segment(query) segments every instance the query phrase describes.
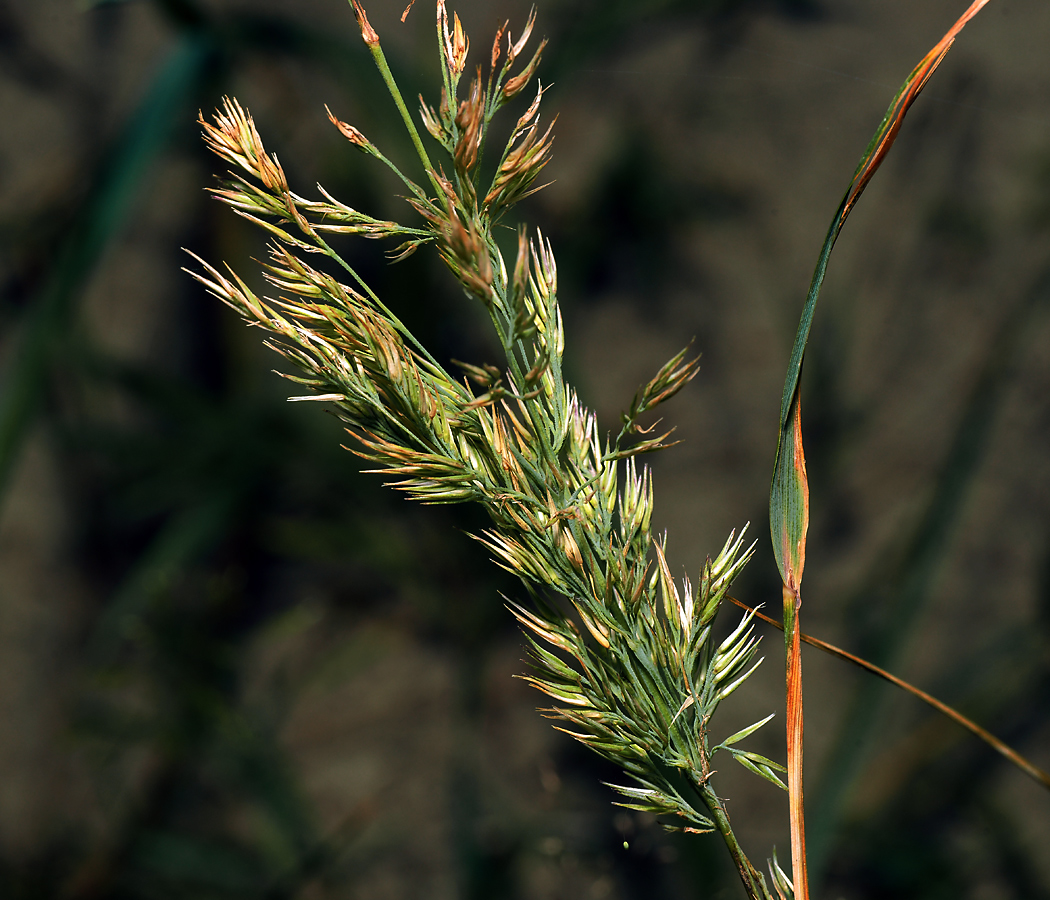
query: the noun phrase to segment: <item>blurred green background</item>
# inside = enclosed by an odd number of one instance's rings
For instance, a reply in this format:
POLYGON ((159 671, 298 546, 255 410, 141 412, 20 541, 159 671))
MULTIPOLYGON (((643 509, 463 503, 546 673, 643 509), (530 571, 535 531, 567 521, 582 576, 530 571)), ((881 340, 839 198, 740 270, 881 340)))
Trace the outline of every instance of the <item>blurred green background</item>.
MULTIPOLYGON (((499 596, 520 593, 464 534, 482 524, 474 510, 413 507, 358 470, 334 418, 282 400, 290 391, 258 337, 181 272, 184 247, 254 279, 263 239, 203 192, 223 166, 205 153, 194 118, 230 93, 246 104, 301 195, 319 181, 341 200, 375 214, 411 218, 393 183, 331 129, 323 103, 408 166, 412 156, 343 0, 0 1, 0 869, 0 897, 78 900, 709 898, 742 896, 717 838, 665 835, 653 821, 616 809, 604 782, 618 776, 535 713, 542 699, 521 682, 521 643, 499 596)), ((876 660, 942 697, 1050 769, 1050 64, 1050 4, 996 0, 967 29, 909 117, 896 148, 848 223, 831 266, 805 372, 803 404, 814 512, 805 585, 804 629, 876 660)), ((780 594, 764 522, 783 370, 812 265, 840 193, 898 83, 965 7, 954 0, 538 0, 546 114, 559 114, 551 185, 520 210, 551 238, 559 260, 569 373, 609 429, 639 383, 694 335, 704 367, 666 413, 684 443, 654 459, 658 524, 668 529, 672 565, 692 571, 747 519, 760 548, 734 593, 749 603, 776 603, 780 594)), ((838 662, 806 651, 807 795, 816 898, 1037 898, 1050 896, 1050 796, 955 726, 838 662)), ((374 242, 342 246, 381 294, 441 356, 496 362, 482 322, 426 252, 390 267, 374 242)), ((406 96, 437 94, 432 4, 420 0, 403 26, 401 0, 366 3, 406 96)), ((786 797, 726 761, 716 777, 751 858, 787 854, 786 797)), ((779 637, 768 635, 768 661, 714 729, 727 734, 783 705, 779 637)), ((518 0, 465 0, 458 8, 480 61, 505 17, 517 35, 529 8, 518 0)), ((754 747, 782 759, 781 725, 772 724, 754 747)))

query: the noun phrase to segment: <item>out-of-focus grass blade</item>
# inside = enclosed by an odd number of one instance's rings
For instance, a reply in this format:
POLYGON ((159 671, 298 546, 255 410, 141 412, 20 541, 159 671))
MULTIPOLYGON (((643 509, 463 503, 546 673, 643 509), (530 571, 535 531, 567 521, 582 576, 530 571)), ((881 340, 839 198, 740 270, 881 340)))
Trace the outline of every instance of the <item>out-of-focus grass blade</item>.
POLYGON ((246 848, 221 844, 217 842, 171 831, 144 831, 138 838, 133 857, 134 864, 151 882, 150 887, 169 896, 186 891, 190 896, 198 891, 204 896, 247 897, 264 893, 266 885, 262 863, 246 848))
POLYGON ((148 514, 164 511, 164 520, 144 550, 137 557, 96 622, 91 645, 92 654, 102 662, 113 657, 123 642, 143 636, 157 601, 176 587, 181 576, 213 555, 237 520, 268 485, 275 462, 287 451, 283 443, 283 432, 240 397, 231 402, 215 403, 186 386, 125 365, 103 361, 94 363, 97 372, 165 420, 170 433, 162 439, 137 437, 128 440, 113 462, 127 465, 134 454, 145 472, 132 471, 133 481, 121 492, 125 506, 148 514))
POLYGON ((70 317, 74 301, 83 288, 104 251, 120 229, 150 167, 165 146, 172 129, 205 72, 211 52, 205 37, 192 33, 183 38, 156 75, 148 91, 108 154, 96 181, 51 268, 51 274, 30 307, 0 391, 0 493, 6 485, 17 458, 18 451, 39 407, 51 359, 70 317))
POLYGON ((801 435, 801 417, 798 386, 803 360, 817 300, 834 244, 851 210, 888 153, 900 131, 904 117, 944 58, 961 29, 987 4, 988 0, 976 0, 913 70, 898 91, 864 153, 827 232, 813 276, 790 357, 782 398, 777 452, 770 494, 771 537, 784 588, 784 626, 786 650, 787 745, 794 894, 796 900, 808 900, 802 781, 802 695, 798 613, 801 603, 800 590, 808 515, 808 489, 801 435))
POLYGON ((110 658, 123 640, 140 636, 151 601, 171 585, 172 581, 203 553, 216 545, 227 529, 239 498, 233 493, 221 493, 207 501, 187 508, 172 516, 137 563, 110 601, 96 625, 92 645, 93 652, 101 659, 110 658))

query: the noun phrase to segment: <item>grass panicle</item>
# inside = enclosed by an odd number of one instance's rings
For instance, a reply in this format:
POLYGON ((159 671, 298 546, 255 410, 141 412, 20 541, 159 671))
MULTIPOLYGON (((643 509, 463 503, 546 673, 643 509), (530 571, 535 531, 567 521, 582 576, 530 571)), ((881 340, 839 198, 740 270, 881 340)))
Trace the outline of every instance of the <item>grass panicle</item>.
MULTIPOLYGON (((427 179, 421 183, 403 173, 355 127, 327 112, 332 123, 354 146, 392 169, 409 191, 407 200, 419 223, 411 226, 374 218, 320 190, 315 201, 293 192, 278 159, 267 151, 250 115, 231 97, 203 128, 206 144, 232 168, 214 196, 269 233, 271 243, 264 273, 274 296, 258 296, 238 275, 198 259, 197 279, 250 323, 268 331, 270 345, 293 365, 302 400, 321 400, 333 408, 353 438, 352 450, 391 486, 424 503, 481 503, 493 524, 476 536, 499 565, 523 581, 531 602, 507 601, 528 639, 533 669, 525 678, 548 697, 561 729, 622 768, 628 783, 614 785, 623 806, 659 814, 670 829, 721 832, 752 897, 771 898, 764 879, 743 853, 712 783, 714 754, 723 751, 749 770, 780 786, 781 765, 739 746, 769 717, 719 742, 709 734, 711 717, 761 662, 750 612, 720 644, 713 641, 713 622, 731 583, 752 554, 741 530, 705 565, 696 580, 674 578, 663 543, 652 534, 653 478, 638 456, 668 445, 637 421, 695 377, 699 361, 678 353, 635 395, 616 438, 603 437, 596 418, 563 377, 565 342, 554 253, 548 241, 520 226, 510 266, 492 231, 518 201, 537 189, 537 178, 550 157, 553 124, 540 126, 541 86, 511 129, 489 178, 483 177, 485 139, 494 116, 534 79, 545 42, 519 67, 535 25, 534 12, 516 41, 504 24, 492 46, 487 74, 479 65, 464 86, 470 42, 458 17, 437 2, 437 29, 442 88, 436 108, 421 100, 421 123, 447 161, 435 168, 410 118, 405 121, 427 179), (505 357, 499 362, 457 362, 457 375, 438 361, 323 238, 329 232, 400 240, 395 257, 431 244, 466 296, 486 308, 505 357), (313 261, 326 258, 348 277, 334 278, 313 261)), ((363 6, 353 2, 361 33, 399 110, 405 107, 363 6)))
POLYGON ((731 585, 752 554, 741 528, 692 578, 676 578, 666 555, 666 538, 653 535, 653 475, 638 457, 669 446, 670 433, 640 421, 696 377, 700 362, 686 346, 634 395, 615 437, 605 433, 564 376, 565 331, 558 299, 558 269, 550 242, 520 224, 511 247, 500 247, 495 230, 520 200, 539 189, 539 177, 551 156, 553 123, 540 124, 544 89, 536 75, 546 42, 542 40, 523 63, 536 24, 534 10, 516 40, 505 21, 481 64, 469 67, 470 41, 458 16, 437 0, 435 25, 440 86, 438 98, 420 98, 418 130, 360 0, 350 0, 363 38, 414 147, 423 178, 404 173, 356 127, 325 108, 332 125, 357 149, 390 169, 406 188, 413 225, 372 217, 319 188, 317 200, 295 194, 277 157, 268 153, 249 113, 230 97, 210 121, 200 118, 207 146, 231 168, 213 195, 271 237, 264 274, 272 295, 258 296, 238 274, 196 258, 194 277, 247 321, 268 333, 268 344, 292 365, 300 399, 331 406, 352 438, 350 450, 407 497, 428 504, 479 503, 491 522, 475 536, 499 566, 520 579, 527 597, 505 601, 525 633, 532 669, 523 678, 547 697, 557 727, 622 769, 624 783, 611 784, 621 807, 656 814, 668 829, 720 833, 749 898, 808 898, 802 787, 801 641, 818 645, 915 693, 986 740, 1020 766, 1025 761, 961 715, 875 666, 801 633, 798 616, 810 509, 798 385, 811 319, 832 248, 846 217, 895 139, 904 116, 964 25, 988 0, 978 0, 911 73, 872 140, 827 234, 789 363, 769 510, 774 552, 782 577, 788 708, 786 766, 742 746, 772 715, 718 740, 711 722, 718 709, 761 664, 754 620, 772 621, 750 606, 725 639, 715 641, 714 622, 731 585), (395 261, 430 245, 468 298, 486 310, 502 351, 499 361, 439 361, 325 239, 333 233, 396 241, 395 261), (767 880, 742 850, 715 782, 714 757, 721 752, 752 773, 789 793, 793 873, 786 874, 773 851, 767 880), (485 146, 494 117, 535 81, 535 92, 490 163, 485 146))

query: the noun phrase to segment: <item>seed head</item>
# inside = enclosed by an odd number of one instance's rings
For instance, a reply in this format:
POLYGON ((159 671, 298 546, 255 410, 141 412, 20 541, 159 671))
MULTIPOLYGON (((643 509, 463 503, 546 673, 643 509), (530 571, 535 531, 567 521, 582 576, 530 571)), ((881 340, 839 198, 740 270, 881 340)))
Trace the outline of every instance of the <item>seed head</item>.
POLYGON ((460 75, 464 71, 466 58, 469 48, 469 39, 466 34, 457 13, 454 13, 453 27, 450 33, 445 0, 438 0, 437 9, 437 16, 443 38, 443 51, 449 72, 454 76, 460 75))
POLYGON ((461 102, 455 121, 461 135, 455 148, 454 159, 457 169, 463 173, 469 172, 477 162, 483 131, 485 107, 485 97, 481 88, 481 73, 479 65, 477 76, 472 83, 469 98, 461 102))
POLYGON ((503 90, 504 96, 509 99, 515 96, 524 88, 534 75, 547 42, 545 38, 541 43, 528 65, 520 74, 509 79, 505 84, 503 90))
POLYGON ((330 120, 345 137, 357 146, 367 149, 371 146, 370 142, 360 131, 350 124, 340 120, 333 114, 327 105, 324 106, 330 120))

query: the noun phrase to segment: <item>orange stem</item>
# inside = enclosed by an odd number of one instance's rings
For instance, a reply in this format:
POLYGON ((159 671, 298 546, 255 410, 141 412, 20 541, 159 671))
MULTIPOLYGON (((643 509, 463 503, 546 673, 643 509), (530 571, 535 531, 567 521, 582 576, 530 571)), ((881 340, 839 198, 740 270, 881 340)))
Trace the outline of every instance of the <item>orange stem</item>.
POLYGON ((787 644, 786 675, 787 721, 786 725, 787 741, 787 769, 789 796, 789 814, 791 833, 792 871, 795 900, 809 900, 805 839, 803 778, 803 715, 799 612, 800 598, 796 592, 785 585, 783 592, 786 621, 791 629, 790 640, 787 644))
MULTIPOLYGON (((850 662, 907 691, 984 741, 1020 769, 1044 787, 1050 790, 1050 774, 1039 768, 998 738, 951 707, 929 694, 887 671, 859 657, 832 644, 799 632, 799 639, 832 655, 850 662)), ((783 626, 774 619, 763 614, 734 598, 729 597, 730 601, 741 608, 750 612, 763 621, 781 630, 783 626)))

